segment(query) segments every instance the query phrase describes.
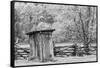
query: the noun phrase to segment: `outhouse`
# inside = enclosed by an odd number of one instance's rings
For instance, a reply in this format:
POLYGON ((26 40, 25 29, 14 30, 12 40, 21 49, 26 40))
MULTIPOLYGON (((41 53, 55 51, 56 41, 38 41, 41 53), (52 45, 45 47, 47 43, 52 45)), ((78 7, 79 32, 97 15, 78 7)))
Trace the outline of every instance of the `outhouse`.
POLYGON ((31 51, 30 56, 34 58, 36 58, 40 61, 42 62, 47 61, 48 61, 54 57, 54 50, 53 52, 54 48, 54 45, 52 39, 52 32, 56 30, 54 29, 51 29, 47 30, 43 30, 28 32, 27 34, 29 37, 29 42, 30 46, 31 50, 30 48, 31 51))

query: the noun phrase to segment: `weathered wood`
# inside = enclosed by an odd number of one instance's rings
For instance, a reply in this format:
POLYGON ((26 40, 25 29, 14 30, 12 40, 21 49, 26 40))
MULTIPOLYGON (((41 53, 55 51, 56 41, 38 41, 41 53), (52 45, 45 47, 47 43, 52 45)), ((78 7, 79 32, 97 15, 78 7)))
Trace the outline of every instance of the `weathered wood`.
POLYGON ((54 45, 52 41, 52 32, 55 30, 41 30, 43 31, 38 31, 27 33, 28 36, 29 34, 30 42, 30 50, 31 48, 30 58, 37 58, 42 62, 50 60, 52 57, 53 59, 54 54, 53 53, 54 46, 53 48, 54 45))
POLYGON ((36 56, 36 48, 34 40, 33 42, 34 38, 33 39, 34 36, 32 34, 29 38, 30 42, 29 40, 30 46, 30 48, 31 52, 30 50, 29 60, 31 58, 35 58, 36 56))

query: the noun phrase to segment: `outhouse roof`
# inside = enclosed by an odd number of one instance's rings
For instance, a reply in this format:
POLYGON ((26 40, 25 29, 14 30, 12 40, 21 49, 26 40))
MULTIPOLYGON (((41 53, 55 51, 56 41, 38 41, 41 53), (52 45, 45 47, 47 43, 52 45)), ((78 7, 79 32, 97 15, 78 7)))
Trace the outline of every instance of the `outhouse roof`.
POLYGON ((33 31, 26 33, 26 35, 30 35, 38 33, 48 32, 52 32, 56 30, 54 29, 47 29, 45 30, 41 30, 33 31))

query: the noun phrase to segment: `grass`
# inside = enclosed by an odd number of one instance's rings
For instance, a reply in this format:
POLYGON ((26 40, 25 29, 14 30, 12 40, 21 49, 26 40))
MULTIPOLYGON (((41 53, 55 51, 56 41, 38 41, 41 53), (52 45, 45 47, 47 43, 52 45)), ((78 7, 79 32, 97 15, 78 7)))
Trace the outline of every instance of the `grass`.
POLYGON ((76 56, 72 57, 65 57, 67 56, 63 57, 54 57, 53 59, 54 61, 43 62, 43 63, 38 61, 37 59, 36 59, 32 61, 24 60, 16 60, 15 62, 15 66, 19 66, 28 65, 40 65, 47 64, 51 64, 64 63, 69 63, 82 62, 95 61, 96 61, 96 55, 90 55, 88 56, 80 57, 76 56))

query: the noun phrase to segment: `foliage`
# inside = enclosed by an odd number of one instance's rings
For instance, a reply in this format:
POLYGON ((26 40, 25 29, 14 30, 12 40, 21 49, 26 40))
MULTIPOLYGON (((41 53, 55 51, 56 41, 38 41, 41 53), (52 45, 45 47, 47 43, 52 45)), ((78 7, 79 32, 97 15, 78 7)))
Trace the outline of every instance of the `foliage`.
POLYGON ((96 12, 96 7, 80 6, 64 5, 58 5, 44 4, 28 3, 15 3, 15 33, 16 39, 20 39, 24 41, 27 40, 28 40, 28 36, 25 33, 36 30, 44 28, 55 29, 56 31, 53 32, 53 40, 55 40, 55 42, 75 42, 90 43, 94 41, 95 40, 97 41, 96 35, 97 31, 96 29, 97 29, 96 12), (43 26, 44 27, 40 27, 39 25, 43 26), (45 26, 42 25, 46 24, 45 25, 45 26), (44 23, 41 23, 42 22, 44 23), (86 42, 87 41, 89 42, 86 42))

